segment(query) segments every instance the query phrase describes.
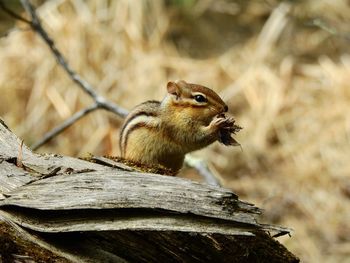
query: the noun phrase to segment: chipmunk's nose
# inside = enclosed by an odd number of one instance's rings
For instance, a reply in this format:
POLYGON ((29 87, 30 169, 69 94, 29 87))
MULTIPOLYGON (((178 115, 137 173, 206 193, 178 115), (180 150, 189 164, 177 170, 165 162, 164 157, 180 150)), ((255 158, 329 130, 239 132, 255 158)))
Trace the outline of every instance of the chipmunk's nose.
POLYGON ((224 107, 224 112, 227 112, 228 110, 228 106, 226 104, 224 107))

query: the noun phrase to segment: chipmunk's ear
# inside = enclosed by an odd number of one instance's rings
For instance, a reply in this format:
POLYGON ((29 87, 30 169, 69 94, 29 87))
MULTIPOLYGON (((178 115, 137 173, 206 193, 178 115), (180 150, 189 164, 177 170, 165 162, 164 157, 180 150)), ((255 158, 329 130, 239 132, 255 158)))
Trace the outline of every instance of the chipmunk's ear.
POLYGON ((178 83, 174 82, 170 81, 169 83, 168 81, 167 88, 168 93, 169 93, 178 97, 180 96, 180 87, 176 84, 178 83))
POLYGON ((188 83, 186 81, 182 80, 177 80, 176 83, 180 88, 184 88, 188 87, 188 83))

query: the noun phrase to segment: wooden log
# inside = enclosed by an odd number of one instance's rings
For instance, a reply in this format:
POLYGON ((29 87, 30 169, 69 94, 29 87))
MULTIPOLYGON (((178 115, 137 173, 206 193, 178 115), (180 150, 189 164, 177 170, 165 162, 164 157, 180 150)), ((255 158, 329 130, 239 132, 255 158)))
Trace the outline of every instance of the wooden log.
MULTIPOLYGON (((4 232, 8 237, 11 232, 14 244, 20 247, 19 251, 29 253, 31 246, 35 246, 64 260, 80 262, 212 262, 245 262, 255 260, 262 262, 298 262, 298 259, 268 234, 272 233, 280 235, 289 233, 288 229, 278 226, 264 225, 257 222, 257 217, 261 211, 254 205, 241 201, 231 190, 179 178, 155 174, 136 172, 131 168, 112 160, 105 160, 106 165, 98 164, 75 158, 49 154, 41 155, 33 153, 24 145, 21 150, 21 141, 0 121, 0 218, 11 231, 4 232), (27 239, 28 251, 21 244, 27 239)), ((33 255, 34 260, 39 255, 33 255)))

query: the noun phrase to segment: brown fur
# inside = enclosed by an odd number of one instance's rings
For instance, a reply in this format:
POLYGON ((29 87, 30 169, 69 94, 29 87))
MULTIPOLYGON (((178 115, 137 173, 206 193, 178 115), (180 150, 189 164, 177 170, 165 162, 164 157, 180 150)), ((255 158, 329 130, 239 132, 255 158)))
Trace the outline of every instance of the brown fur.
POLYGON ((219 139, 219 128, 213 122, 213 118, 227 110, 227 106, 215 92, 204 86, 193 84, 189 84, 184 81, 168 82, 167 88, 169 92, 162 102, 150 101, 140 104, 131 111, 126 120, 121 131, 120 140, 120 144, 122 157, 148 165, 159 164, 175 171, 181 168, 186 153, 187 153, 204 147, 219 139), (200 93, 207 98, 207 102, 197 102, 194 98, 193 92, 200 93))

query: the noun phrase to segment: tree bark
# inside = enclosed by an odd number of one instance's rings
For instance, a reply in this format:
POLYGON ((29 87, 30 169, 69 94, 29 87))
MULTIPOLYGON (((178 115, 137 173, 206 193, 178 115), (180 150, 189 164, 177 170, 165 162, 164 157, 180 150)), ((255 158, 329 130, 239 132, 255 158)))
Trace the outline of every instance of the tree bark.
POLYGON ((50 154, 44 155, 35 154, 18 139, 1 120, 0 125, 0 229, 0 253, 3 261, 11 259, 25 262, 29 260, 41 262, 215 262, 298 262, 299 260, 269 234, 288 234, 289 230, 283 227, 260 224, 256 219, 261 210, 251 204, 242 201, 230 190, 184 179, 156 174, 137 172, 132 168, 112 160, 106 161, 104 165, 70 157, 50 154))

